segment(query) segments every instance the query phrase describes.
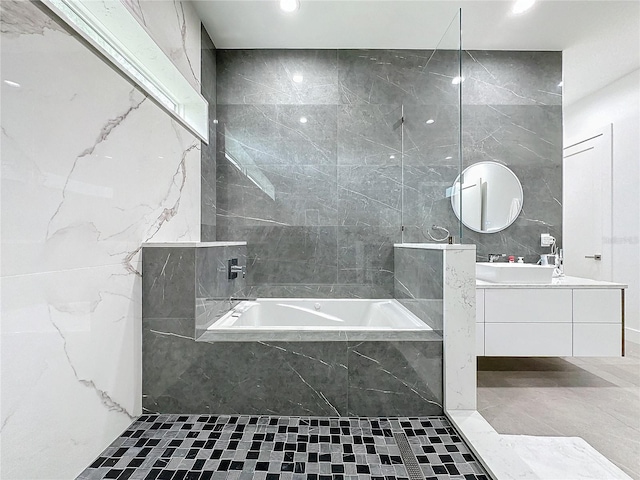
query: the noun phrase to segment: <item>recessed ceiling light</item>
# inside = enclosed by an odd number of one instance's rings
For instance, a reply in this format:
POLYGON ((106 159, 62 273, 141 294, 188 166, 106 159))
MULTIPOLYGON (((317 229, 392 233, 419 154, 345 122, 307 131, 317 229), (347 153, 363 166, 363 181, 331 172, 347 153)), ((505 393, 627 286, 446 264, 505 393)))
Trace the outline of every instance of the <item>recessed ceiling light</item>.
POLYGON ((391 159, 395 159, 395 155, 390 155, 389 159, 390 158, 391 159))
POLYGON ((304 124, 307 123, 308 120, 307 117, 303 117, 305 116, 301 117, 300 117, 299 121, 304 124))
POLYGON ((280 9, 285 12, 289 13, 298 10, 300 5, 299 0, 280 0, 280 9))
POLYGON ((428 119, 426 122, 426 124, 432 124, 436 121, 433 119, 428 119))
POLYGON ((464 81, 464 77, 458 76, 457 76, 452 79, 452 84, 456 85, 464 81))
POLYGON ((453 159, 452 158, 451 156, 447 156, 446 158, 445 156, 445 160, 453 159))
POLYGON ((303 75, 298 73, 297 73, 292 76, 292 80, 297 83, 301 83, 303 80, 303 75))
POLYGON ((516 15, 522 14, 528 10, 534 5, 535 1, 536 0, 516 0, 516 1, 512 9, 512 13, 516 15))
POLYGON ((8 80, 4 80, 4 83, 8 85, 9 86, 17 88, 21 87, 22 86, 18 83, 8 80))

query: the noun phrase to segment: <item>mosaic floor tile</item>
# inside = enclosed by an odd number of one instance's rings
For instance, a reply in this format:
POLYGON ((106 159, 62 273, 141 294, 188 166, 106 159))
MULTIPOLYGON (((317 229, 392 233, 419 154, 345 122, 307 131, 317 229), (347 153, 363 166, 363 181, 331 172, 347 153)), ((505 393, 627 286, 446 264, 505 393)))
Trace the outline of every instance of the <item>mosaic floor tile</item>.
POLYGON ((137 420, 96 459, 78 478, 82 480, 106 479, 131 480, 249 480, 411 480, 393 435, 405 434, 425 479, 488 480, 488 476, 445 417, 377 418, 343 418, 182 415, 143 415, 137 420))

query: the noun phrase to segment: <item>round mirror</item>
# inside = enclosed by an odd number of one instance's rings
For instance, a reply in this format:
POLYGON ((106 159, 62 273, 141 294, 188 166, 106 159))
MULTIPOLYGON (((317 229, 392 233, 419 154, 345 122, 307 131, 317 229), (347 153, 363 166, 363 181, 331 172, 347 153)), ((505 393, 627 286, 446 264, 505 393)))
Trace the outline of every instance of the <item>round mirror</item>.
POLYGON ((515 221, 521 211, 523 202, 523 192, 521 184, 516 175, 507 167, 499 163, 487 161, 474 164, 466 168, 456 180, 451 190, 451 204, 456 215, 468 229, 482 233, 494 233, 505 229, 515 221), (460 211, 462 207, 462 216, 460 211))

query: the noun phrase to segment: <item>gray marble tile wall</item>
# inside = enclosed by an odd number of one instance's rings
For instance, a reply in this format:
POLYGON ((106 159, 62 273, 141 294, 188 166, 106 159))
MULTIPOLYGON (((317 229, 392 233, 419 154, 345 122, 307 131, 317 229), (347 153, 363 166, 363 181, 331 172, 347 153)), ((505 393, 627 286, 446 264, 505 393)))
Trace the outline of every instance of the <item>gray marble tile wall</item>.
POLYGON ((247 280, 240 275, 233 280, 228 280, 228 260, 236 258, 240 266, 247 265, 246 246, 218 246, 198 247, 197 246, 144 246, 142 250, 143 279, 142 284, 142 323, 168 335, 185 335, 191 338, 197 338, 208 325, 226 313, 238 302, 230 299, 244 297, 247 280))
POLYGON ((206 241, 207 239, 216 240, 216 215, 217 211, 216 204, 216 124, 214 120, 217 118, 216 83, 216 49, 204 26, 201 26, 201 93, 207 101, 209 105, 209 141, 208 145, 201 141, 201 238, 206 241))
POLYGON ((234 279, 228 279, 228 260, 236 259, 239 266, 247 266, 246 246, 218 246, 206 248, 196 248, 195 261, 195 280, 196 284, 195 291, 195 332, 196 338, 213 322, 218 319, 234 307, 240 301, 233 299, 246 297, 246 278, 240 274, 234 279))
MULTIPOLYGON (((247 240, 249 258, 248 286, 251 290, 275 296, 315 296, 384 298, 393 296, 393 242, 427 242, 426 231, 432 224, 445 226, 457 235, 457 221, 443 192, 458 176, 459 91, 450 81, 457 73, 457 51, 385 50, 218 50, 216 57, 218 118, 216 179, 217 185, 216 236, 211 238, 203 228, 203 240, 247 240), (404 133, 399 122, 404 108, 404 133)), ((465 243, 476 242, 480 259, 494 251, 518 255, 540 254, 539 234, 549 232, 561 241, 561 93, 557 85, 561 79, 561 52, 464 52, 463 123, 465 165, 489 159, 506 164, 521 178, 525 193, 523 212, 515 224, 499 234, 477 234, 465 229, 465 243)))
MULTIPOLYGON (((523 210, 515 223, 500 233, 482 234, 463 228, 463 243, 476 243, 478 260, 487 260, 488 253, 505 253, 509 255, 524 256, 526 261, 535 261, 541 253, 549 251, 540 247, 540 233, 551 233, 561 246, 562 239, 562 90, 559 84, 562 79, 562 52, 466 51, 463 55, 463 74, 462 95, 463 167, 482 161, 496 161, 509 167, 520 178, 524 193, 523 210)), ((405 106, 405 134, 408 139, 405 160, 405 242, 425 241, 422 229, 434 224, 455 228, 457 222, 450 205, 450 200, 442 197, 443 188, 450 186, 457 173, 457 150, 454 146, 456 133, 448 127, 454 123, 451 117, 460 114, 454 109, 439 109, 434 114, 449 119, 441 123, 437 116, 428 129, 430 138, 424 132, 424 113, 405 106)))
POLYGON ((508 255, 525 256, 525 260, 535 260, 540 253, 547 253, 549 249, 540 247, 540 233, 549 233, 557 239, 558 245, 562 243, 562 89, 559 85, 562 80, 562 52, 500 52, 470 51, 465 54, 463 66, 466 78, 463 84, 463 147, 464 166, 481 161, 492 160, 507 165, 519 178, 523 187, 523 209, 516 221, 508 228, 496 234, 481 234, 465 229, 465 243, 476 243, 478 259, 486 260, 487 253, 504 253, 508 255))
POLYGON ((210 333, 201 335, 208 324, 226 312, 235 303, 224 300, 250 291, 242 277, 229 281, 227 277, 227 259, 236 257, 241 266, 247 261, 246 246, 147 246, 143 247, 142 372, 143 409, 148 412, 165 413, 205 412, 223 414, 264 414, 329 416, 409 416, 442 414, 442 337, 391 341, 366 340, 310 341, 288 341, 284 333, 280 341, 226 341, 210 333))
MULTIPOLYGON (((143 270, 142 283, 142 313, 143 319, 166 319, 195 318, 195 249, 191 247, 162 247, 158 246, 150 247, 142 246, 142 266, 143 270)), ((191 335, 193 337, 193 321, 191 335)))
POLYGON ((436 250, 401 248, 394 248, 395 269, 394 288, 394 297, 402 304, 437 332, 441 333, 443 328, 443 252, 436 250))
POLYGON ((203 342, 176 335, 164 334, 157 322, 143 324, 143 408, 145 412, 170 413, 194 412, 224 414, 266 414, 328 416, 442 415, 442 341, 362 342, 332 341, 318 342, 203 342))

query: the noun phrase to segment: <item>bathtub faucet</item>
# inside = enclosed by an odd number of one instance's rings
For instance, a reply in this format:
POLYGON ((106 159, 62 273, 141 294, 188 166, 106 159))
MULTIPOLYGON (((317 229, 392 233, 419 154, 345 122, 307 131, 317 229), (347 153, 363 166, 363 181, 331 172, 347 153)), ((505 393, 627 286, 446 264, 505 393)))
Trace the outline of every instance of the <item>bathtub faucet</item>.
POLYGON ((237 257, 232 259, 228 260, 228 281, 237 278, 240 273, 244 279, 246 275, 246 266, 242 266, 238 265, 238 261, 237 257))

